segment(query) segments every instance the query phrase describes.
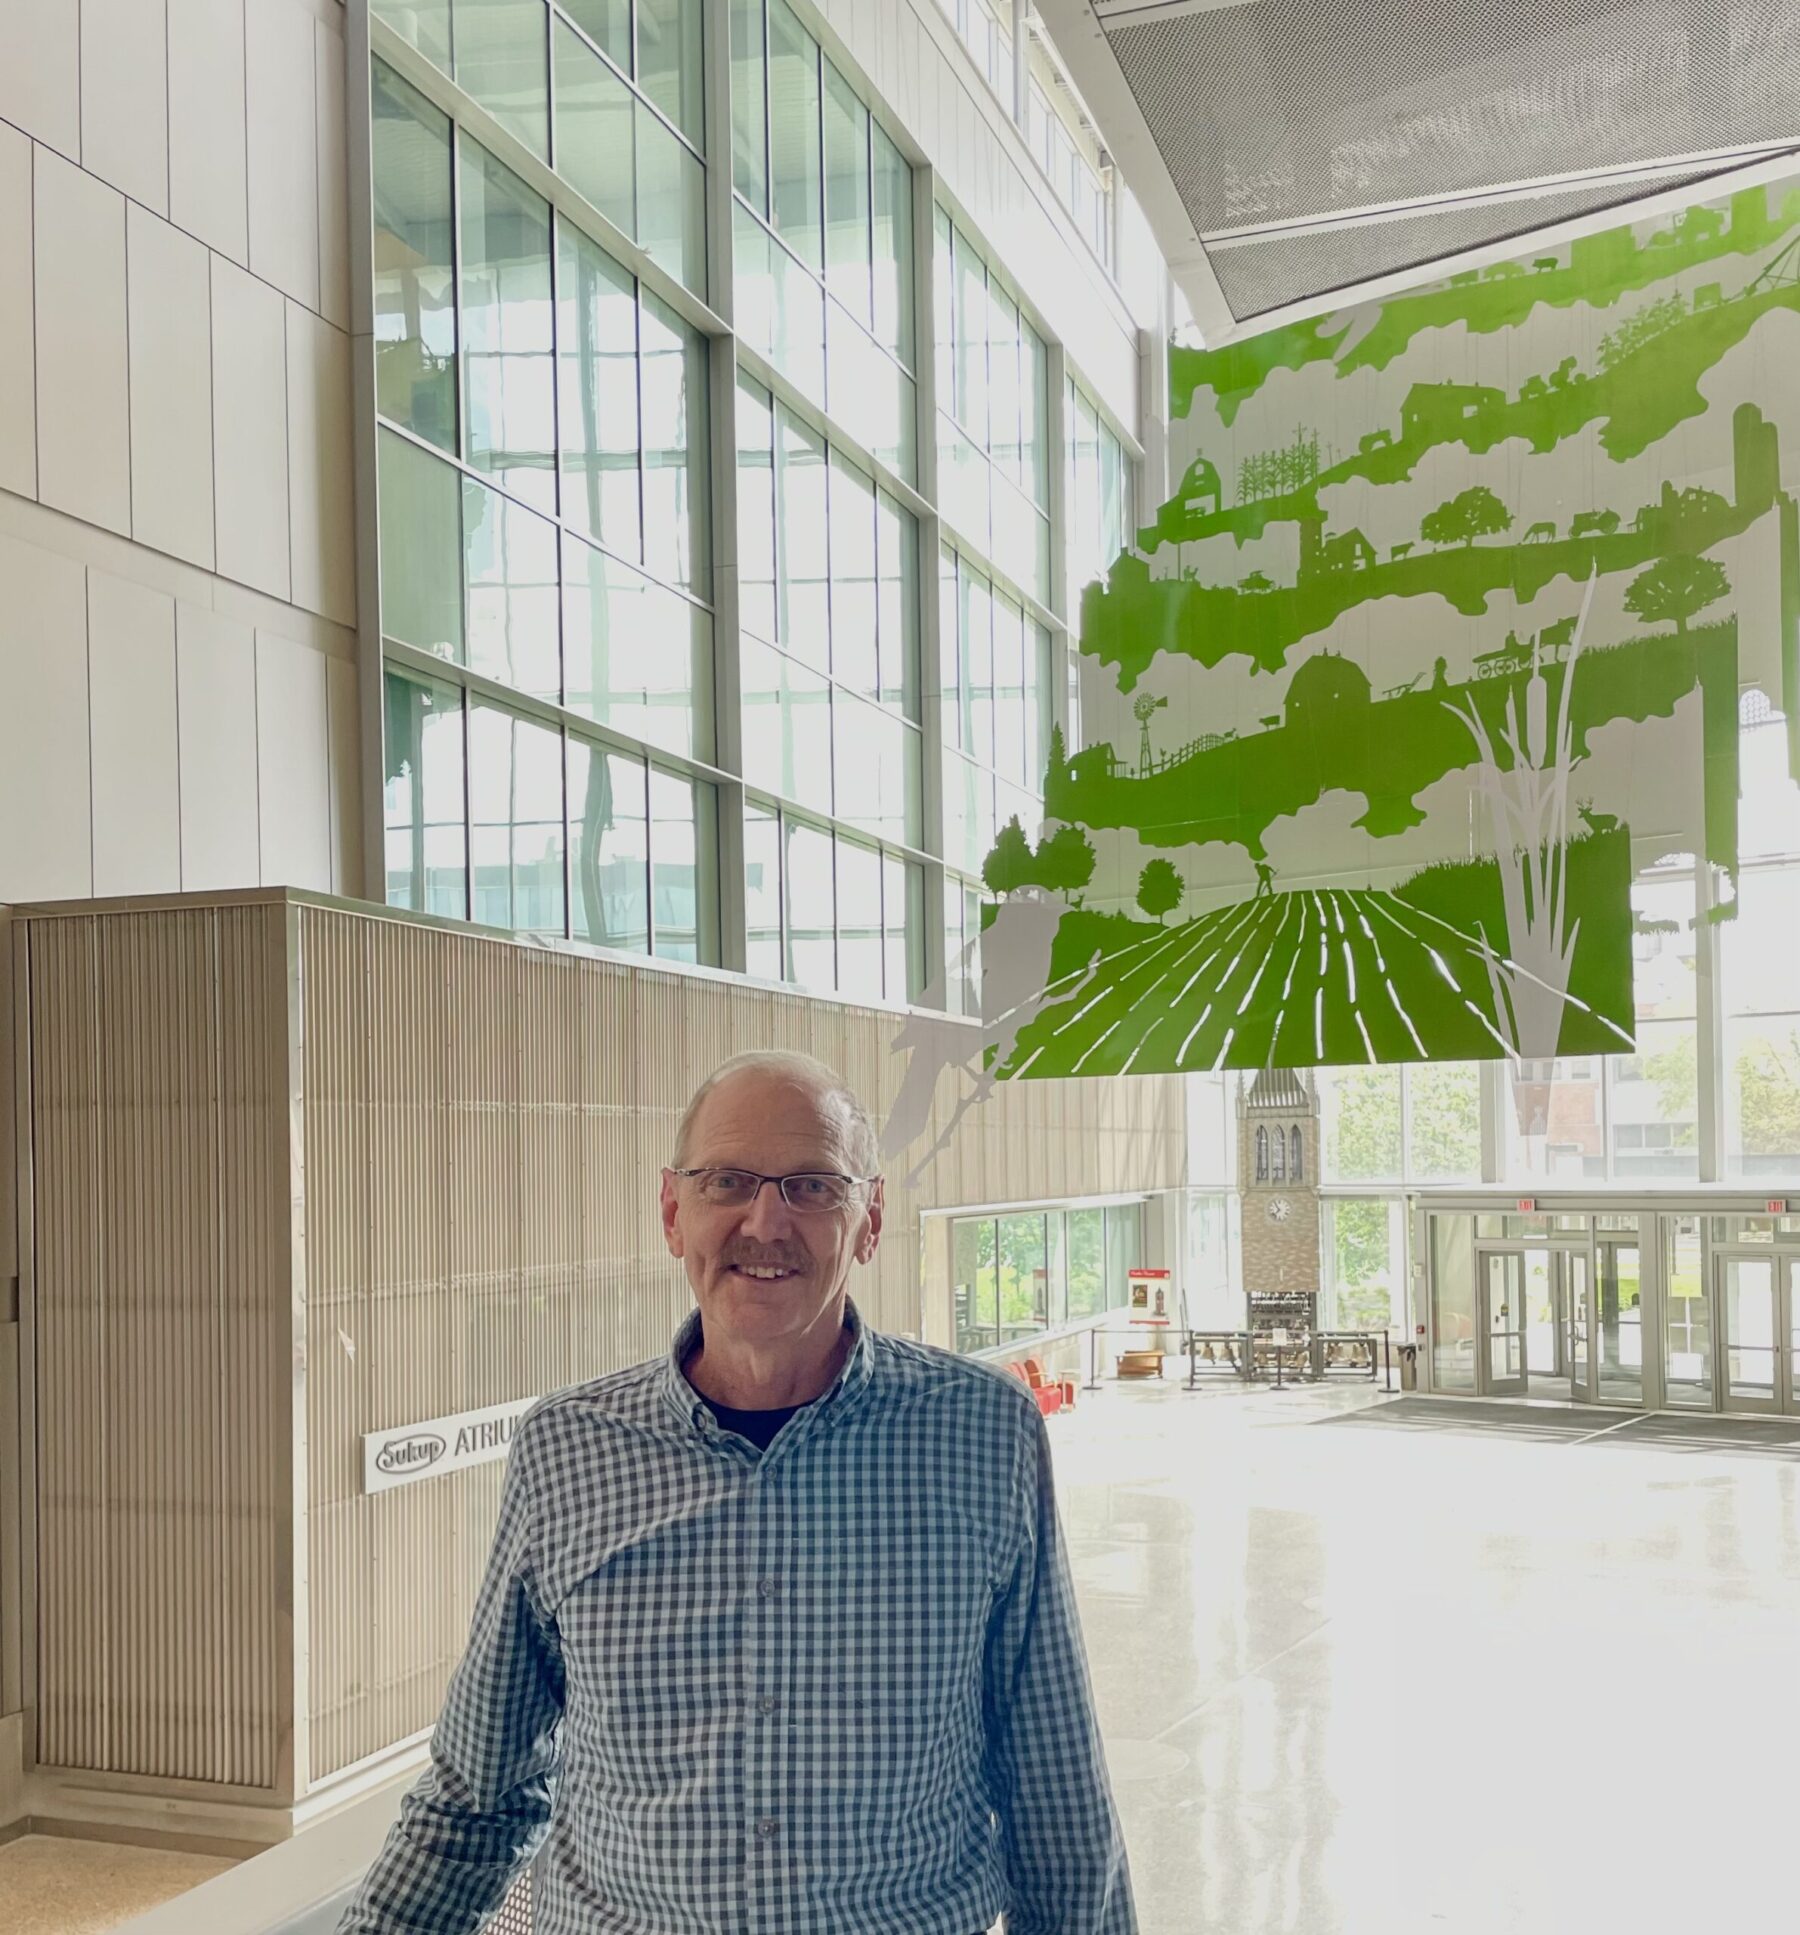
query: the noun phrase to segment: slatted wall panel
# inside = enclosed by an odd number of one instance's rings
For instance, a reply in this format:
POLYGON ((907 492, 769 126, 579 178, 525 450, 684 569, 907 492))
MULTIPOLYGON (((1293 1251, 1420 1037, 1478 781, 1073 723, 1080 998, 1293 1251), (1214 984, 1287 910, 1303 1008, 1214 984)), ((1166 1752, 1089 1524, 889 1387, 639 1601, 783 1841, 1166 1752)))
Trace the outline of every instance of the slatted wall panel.
POLYGON ((286 1075, 280 908, 182 909, 31 922, 29 932, 38 1500, 39 1759, 45 1766, 273 1788, 284 1707, 276 1612, 283 1483, 281 1388, 289 1376, 285 1139, 286 1075))

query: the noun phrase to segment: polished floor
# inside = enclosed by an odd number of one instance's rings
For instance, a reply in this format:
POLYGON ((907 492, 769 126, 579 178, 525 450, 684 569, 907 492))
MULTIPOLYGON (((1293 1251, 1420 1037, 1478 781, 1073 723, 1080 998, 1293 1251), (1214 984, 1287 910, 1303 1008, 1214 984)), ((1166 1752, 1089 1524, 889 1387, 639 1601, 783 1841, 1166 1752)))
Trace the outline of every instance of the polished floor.
POLYGON ((0 1847, 0 1928, 7 1935, 103 1935, 144 1910, 182 1893, 233 1864, 218 1858, 114 1844, 30 1835, 0 1847))
POLYGON ((1051 1422, 1059 1492, 1144 1935, 1511 1935, 1515 1931, 1762 1929, 1794 1922, 1795 1767, 1800 1758, 1800 1460, 1767 1452, 1800 1439, 1800 1420, 1752 1438, 1589 1412, 1537 1436, 1520 1406, 1486 1426, 1442 1401, 1417 1400, 1381 1415, 1379 1394, 1338 1389, 1186 1392, 1175 1385, 1109 1386, 1051 1422))

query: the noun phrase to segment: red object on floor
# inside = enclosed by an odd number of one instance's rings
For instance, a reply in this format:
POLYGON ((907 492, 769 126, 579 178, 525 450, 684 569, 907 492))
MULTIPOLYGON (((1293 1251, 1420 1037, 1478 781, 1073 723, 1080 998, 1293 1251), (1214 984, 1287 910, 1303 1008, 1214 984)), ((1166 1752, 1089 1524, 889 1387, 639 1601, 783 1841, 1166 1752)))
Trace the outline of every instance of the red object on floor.
POLYGON ((1063 1387, 1059 1384, 1037 1381, 1043 1375, 1035 1360, 1008 1363, 1007 1368, 1030 1388, 1042 1415, 1051 1415, 1063 1408, 1064 1400, 1063 1387))

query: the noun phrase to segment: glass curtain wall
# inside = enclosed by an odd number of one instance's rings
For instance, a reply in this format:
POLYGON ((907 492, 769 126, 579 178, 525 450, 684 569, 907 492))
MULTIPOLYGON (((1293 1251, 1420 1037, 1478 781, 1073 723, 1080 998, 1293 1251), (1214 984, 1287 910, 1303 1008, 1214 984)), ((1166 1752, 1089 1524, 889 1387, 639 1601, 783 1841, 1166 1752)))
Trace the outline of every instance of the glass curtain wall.
MULTIPOLYGON (((372 73, 381 627, 387 650, 386 872, 390 904, 688 960, 718 959, 717 791, 703 767, 715 758, 706 340, 675 311, 378 60, 372 73)), ((679 104, 684 41, 655 39, 656 8, 621 9, 637 69, 679 104)))
POLYGON ((1044 1332, 1125 1307, 1128 1294, 1127 1272, 1142 1260, 1143 1205, 1135 1204, 1040 1210, 953 1220, 951 1234, 954 1323, 958 1351, 973 1352, 1018 1344, 1044 1332))

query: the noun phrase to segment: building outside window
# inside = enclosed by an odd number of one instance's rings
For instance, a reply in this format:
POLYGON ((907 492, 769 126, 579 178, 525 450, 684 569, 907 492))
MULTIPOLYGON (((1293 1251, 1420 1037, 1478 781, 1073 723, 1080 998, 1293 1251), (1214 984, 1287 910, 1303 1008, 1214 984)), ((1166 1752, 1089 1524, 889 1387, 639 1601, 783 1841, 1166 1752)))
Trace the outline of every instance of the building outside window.
POLYGON ((970 1353, 1016 1345, 1036 1336, 1126 1306, 1129 1270, 1142 1260, 1143 1204, 1076 1207, 954 1219, 950 1230, 956 1349, 970 1353))

